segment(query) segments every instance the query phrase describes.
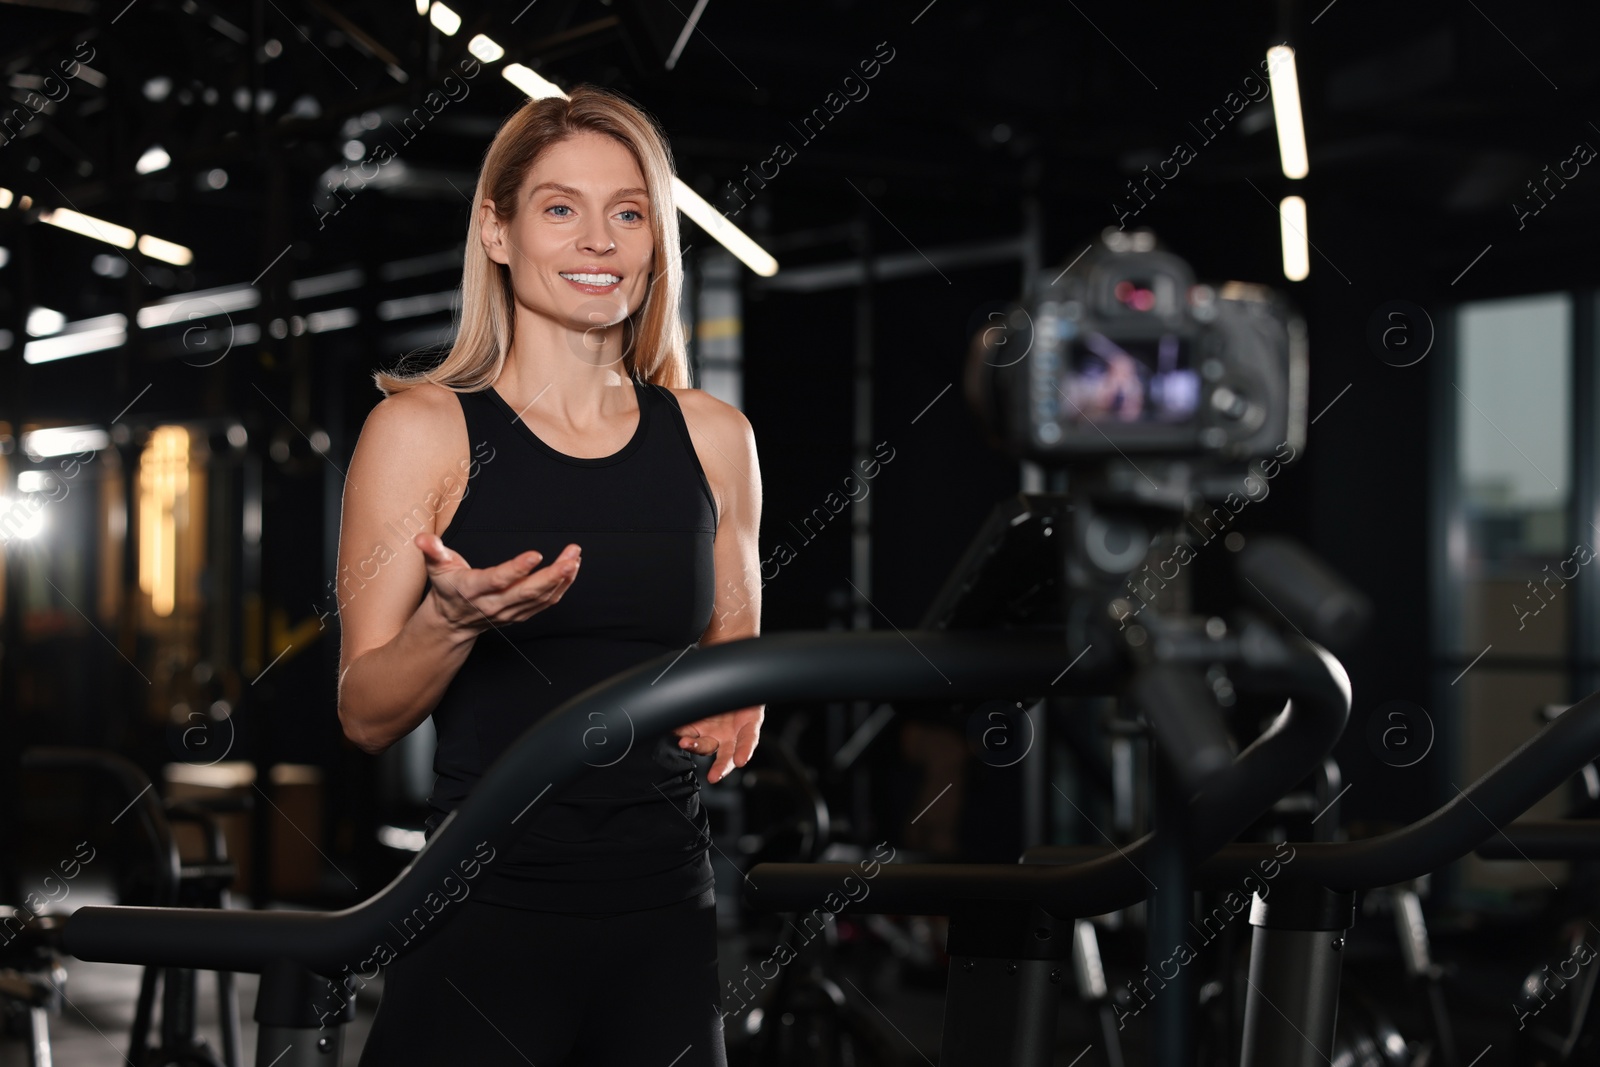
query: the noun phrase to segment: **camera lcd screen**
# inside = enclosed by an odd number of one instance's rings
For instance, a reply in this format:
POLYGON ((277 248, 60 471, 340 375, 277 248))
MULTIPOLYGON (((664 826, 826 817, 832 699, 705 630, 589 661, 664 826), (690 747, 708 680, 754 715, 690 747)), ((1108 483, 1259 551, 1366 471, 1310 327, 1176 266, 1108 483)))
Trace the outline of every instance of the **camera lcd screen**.
POLYGON ((1190 421, 1198 410, 1201 378, 1192 365, 1191 341, 1173 333, 1147 339, 1114 341, 1102 333, 1087 331, 1067 346, 1057 394, 1062 422, 1130 423, 1168 425, 1190 421))

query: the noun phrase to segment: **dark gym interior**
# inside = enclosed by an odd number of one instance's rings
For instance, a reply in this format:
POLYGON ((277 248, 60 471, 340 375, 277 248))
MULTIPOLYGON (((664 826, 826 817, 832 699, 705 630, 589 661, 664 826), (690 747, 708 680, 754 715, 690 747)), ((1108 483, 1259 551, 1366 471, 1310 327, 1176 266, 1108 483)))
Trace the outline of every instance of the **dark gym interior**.
MULTIPOLYGON (((330 1028, 281 1005, 341 975, 325 920, 470 852, 467 815, 431 838, 432 720, 375 755, 349 740, 339 720, 341 613, 360 583, 338 551, 346 475, 384 368, 448 352, 461 322, 463 242, 486 147, 522 103, 592 84, 618 92, 659 121, 676 171, 689 383, 744 413, 760 450, 759 634, 615 681, 659 732, 709 713, 764 703, 761 740, 747 766, 699 788, 711 827, 723 1033, 728 1064, 1486 1067, 1600 1063, 1600 644, 1600 328, 1597 13, 1579 4, 1282 0, 1206 5, 700 0, 0 0, 0 1064, 268 1065, 355 1063, 385 986, 381 965, 363 972, 330 1028), (276 925, 163 919, 129 906, 271 914, 276 925), (679 704, 649 681, 679 670, 679 704)), ((533 742, 508 751, 473 824, 503 834, 557 758, 533 742)))

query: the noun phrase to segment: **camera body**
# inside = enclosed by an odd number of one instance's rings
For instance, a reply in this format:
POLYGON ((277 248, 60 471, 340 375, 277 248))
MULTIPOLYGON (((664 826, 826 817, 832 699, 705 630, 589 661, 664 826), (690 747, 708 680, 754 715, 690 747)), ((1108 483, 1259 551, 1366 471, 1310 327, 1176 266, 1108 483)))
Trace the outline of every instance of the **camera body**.
POLYGON ((1232 473, 1289 445, 1297 454, 1305 439, 1307 362, 1305 326, 1281 295, 1263 286, 1244 283, 1198 284, 1188 263, 1157 246, 1149 230, 1123 232, 1112 229, 1064 272, 1040 272, 1020 302, 995 315, 975 339, 968 367, 967 392, 999 444, 1016 455, 1052 467, 1102 466, 1118 458, 1137 463, 1140 456, 1184 460, 1198 473, 1232 473))

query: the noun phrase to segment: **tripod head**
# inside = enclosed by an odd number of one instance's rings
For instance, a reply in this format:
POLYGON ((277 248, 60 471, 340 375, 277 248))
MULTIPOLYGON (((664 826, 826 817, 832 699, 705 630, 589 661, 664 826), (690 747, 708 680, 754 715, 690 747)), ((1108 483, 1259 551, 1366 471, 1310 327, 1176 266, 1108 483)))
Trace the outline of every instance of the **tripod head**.
POLYGON ((973 337, 965 372, 966 397, 997 448, 1045 467, 1058 492, 1023 493, 1000 504, 925 614, 921 627, 1059 627, 1072 655, 1128 680, 1124 692, 1145 714, 1180 786, 1190 795, 1231 762, 1232 752, 1215 699, 1231 689, 1219 641, 1248 620, 1195 615, 1190 598, 1190 565, 1217 538, 1229 545, 1239 603, 1334 649, 1355 639, 1371 610, 1364 597, 1304 550, 1281 538, 1250 542, 1232 528, 1237 515, 1269 494, 1271 481, 1303 452, 1306 427, 1306 349, 1304 324, 1282 296, 1262 286, 1237 282, 1199 284, 1187 262, 1159 246, 1151 231, 1108 229, 1065 269, 1037 273, 1022 296, 973 337))

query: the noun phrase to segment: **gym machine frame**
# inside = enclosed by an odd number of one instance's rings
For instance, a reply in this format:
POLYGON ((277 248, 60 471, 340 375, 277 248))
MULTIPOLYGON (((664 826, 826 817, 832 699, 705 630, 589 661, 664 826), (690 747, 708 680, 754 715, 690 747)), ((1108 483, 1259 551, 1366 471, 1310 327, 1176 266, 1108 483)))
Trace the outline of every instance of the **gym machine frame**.
MULTIPOLYGON (((1061 674, 1071 657, 1057 638, 1033 635, 918 631, 905 634, 793 633, 752 638, 704 648, 663 674, 667 654, 586 690, 525 732, 481 779, 467 800, 444 820, 421 852, 388 886, 361 904, 333 913, 90 906, 74 911, 62 928, 64 949, 82 960, 259 973, 257 1067, 307 1067, 340 1063, 343 1024, 353 1018, 352 969, 419 909, 429 895, 485 842, 498 851, 516 841, 517 822, 549 787, 571 781, 586 767, 582 736, 594 719, 624 706, 638 737, 650 737, 710 714, 765 702, 842 699, 951 699, 1046 691, 1057 678, 1067 692, 1101 691, 1106 680, 1085 669, 1061 674), (334 1013, 320 1008, 332 996, 341 1007, 334 1013)), ((1158 830, 1132 858, 1179 846, 1198 857, 1216 851, 1312 769, 1339 735, 1348 713, 1348 694, 1335 661, 1307 641, 1261 636, 1254 651, 1263 679, 1295 694, 1273 727, 1226 769, 1212 770, 1190 821, 1196 834, 1183 843, 1158 830)), ((887 911, 940 913, 945 903, 959 903, 963 939, 970 924, 979 938, 1062 930, 1039 940, 1070 942, 1071 924, 1054 918, 1110 911, 1144 898, 1149 886, 1121 857, 1069 867, 1036 867, 1017 864, 889 865, 879 874, 871 900, 895 900, 887 911)), ((1028 966, 1029 988, 1052 988, 1040 966, 1028 966)), ((953 1004, 961 1014, 986 1010, 974 999, 957 995, 953 1004)), ((443 924, 430 921, 405 948, 414 948, 443 924)), ((993 1023, 970 1017, 962 1033, 979 1033, 993 1023)), ((834 865, 816 865, 813 876, 834 865)))
MULTIPOLYGON (((782 700, 815 700, 864 695, 879 699, 943 699, 1036 689, 1059 676, 1067 656, 1056 640, 1010 635, 913 632, 906 635, 813 633, 767 636, 714 646, 682 661, 652 686, 666 655, 590 689, 523 734, 399 876, 370 900, 334 914, 99 906, 81 907, 63 925, 64 948, 85 960, 259 973, 257 1066, 338 1065, 343 1023, 353 1017, 353 999, 329 1022, 316 1008, 350 966, 380 944, 481 841, 502 848, 516 837, 515 821, 548 785, 569 781, 585 767, 580 732, 618 703, 626 705, 639 735, 649 736, 721 709, 782 700)), ((1048 1063, 1061 961, 1069 955, 1073 918, 1124 908, 1149 894, 1136 867, 1162 846, 1160 829, 1123 851, 1073 864, 891 864, 881 868, 868 898, 843 910, 952 915, 952 963, 943 1061, 952 1067, 978 1062, 1038 1066, 1048 1063)), ((1600 753, 1600 695, 1577 704, 1443 809, 1392 835, 1350 844, 1297 844, 1296 874, 1335 892, 1404 881, 1464 855, 1600 753)), ((1262 633, 1236 638, 1240 646, 1255 646, 1260 680, 1295 693, 1277 721, 1199 794, 1190 812, 1192 854, 1221 853, 1200 867, 1200 879, 1225 881, 1268 853, 1266 846, 1222 846, 1310 771, 1343 729, 1348 707, 1335 663, 1311 643, 1262 633)), ((762 864, 749 872, 761 890, 746 892, 761 907, 798 911, 816 906, 855 868, 842 864, 762 864)), ((1297 1021, 1326 1020, 1321 1030, 1290 1040, 1259 1011, 1254 1015, 1256 1062, 1315 1063, 1331 1044, 1332 1013, 1325 997, 1303 1008, 1297 1021)), ((1303 982, 1316 966, 1324 991, 1336 989, 1337 960, 1308 950, 1329 932, 1268 943, 1260 965, 1303 982)), ((1086 673, 1072 684, 1093 691, 1096 679, 1086 673)), ((443 924, 433 923, 409 948, 443 924)))
MULTIPOLYGON (((1332 1054, 1343 939, 1355 917, 1355 893, 1405 883, 1475 852, 1490 858, 1582 858, 1596 855, 1595 835, 1600 821, 1581 820, 1559 823, 1511 822, 1600 755, 1600 692, 1575 704, 1448 803, 1414 823, 1384 835, 1352 842, 1294 842, 1295 858, 1282 869, 1269 902, 1256 895, 1251 912, 1252 941, 1241 1067, 1307 1067, 1328 1062, 1332 1054), (1269 988, 1286 992, 1271 1001, 1261 992, 1269 988)), ((1198 867, 1194 882, 1201 889, 1232 888, 1274 855, 1272 845, 1231 843, 1198 867)), ((1042 846, 1027 850, 1022 863, 1043 866, 1099 861, 1108 850, 1093 846, 1042 846)), ((769 881, 774 872, 769 865, 751 871, 769 881)))
MULTIPOLYGON (((1288 634, 1243 610, 1221 629, 1197 617, 1145 616, 1134 641, 1101 630, 1109 599, 1085 566, 1084 533, 1162 518, 1160 506, 1053 494, 1021 494, 1000 506, 941 594, 924 624, 989 625, 1018 608, 1016 574, 1046 572, 1042 555, 1063 554, 1058 588, 1034 582, 1035 609, 1053 592, 1060 597, 1073 652, 1094 632, 1096 644, 1135 646, 1075 667, 1074 694, 1119 692, 1106 684, 1132 673, 1123 695, 1148 721, 1157 749, 1155 831, 1126 847, 1040 846, 1025 851, 1019 868, 948 864, 894 864, 877 874, 871 895, 829 909, 838 912, 948 915, 950 968, 940 1067, 1048 1067, 1061 997, 1055 987, 1073 963, 1074 921, 1116 910, 1146 897, 1151 965, 1184 941, 1195 888, 1228 889, 1276 857, 1273 845, 1229 843, 1276 800, 1315 772, 1343 728, 1349 705, 1348 681, 1334 657, 1298 632, 1346 640, 1360 625, 1359 598, 1304 550, 1282 539, 1259 538, 1240 553, 1238 578, 1295 628, 1288 634), (1224 772, 1216 769, 1227 741, 1202 678, 1214 665, 1223 665, 1237 690, 1288 698, 1286 710, 1224 772), (1271 789, 1245 797, 1237 779, 1271 766, 1271 789), (1281 732, 1301 728, 1305 742, 1331 724, 1315 749, 1282 744, 1281 732)), ((1600 755, 1599 692, 1569 709, 1448 804, 1412 825, 1379 837, 1350 843, 1294 842, 1295 862, 1283 866, 1269 901, 1256 896, 1240 1067, 1312 1067, 1331 1059, 1344 937, 1354 918, 1355 892, 1405 883, 1463 857, 1600 755)), ((790 912, 817 908, 853 869, 850 865, 765 863, 750 869, 743 893, 753 909, 790 912)), ((1156 999, 1150 1064, 1166 1067, 1193 1064, 1193 999, 1182 967, 1156 999)))

